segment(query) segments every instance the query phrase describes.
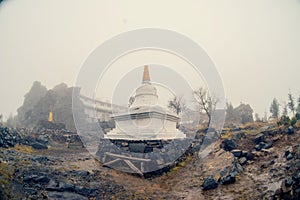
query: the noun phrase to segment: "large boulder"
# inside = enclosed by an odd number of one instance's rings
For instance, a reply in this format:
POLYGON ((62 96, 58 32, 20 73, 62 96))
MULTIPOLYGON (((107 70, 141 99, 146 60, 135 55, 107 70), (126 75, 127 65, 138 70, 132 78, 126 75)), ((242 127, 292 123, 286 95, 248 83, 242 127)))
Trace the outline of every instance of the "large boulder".
POLYGON ((231 151, 236 148, 236 144, 233 140, 229 139, 224 139, 226 140, 223 140, 220 146, 220 147, 226 151, 231 151))
POLYGON ((218 183, 214 178, 213 176, 208 176, 210 177, 205 178, 203 184, 203 190, 207 190, 214 189, 218 187, 218 183))

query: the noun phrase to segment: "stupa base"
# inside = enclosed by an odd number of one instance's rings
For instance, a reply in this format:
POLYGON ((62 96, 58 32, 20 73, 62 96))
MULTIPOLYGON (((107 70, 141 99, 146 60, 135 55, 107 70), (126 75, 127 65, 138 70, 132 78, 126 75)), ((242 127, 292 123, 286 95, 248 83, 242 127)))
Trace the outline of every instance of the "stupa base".
POLYGON ((117 140, 101 139, 98 150, 96 154, 98 158, 103 164, 105 166, 130 173, 142 175, 161 172, 168 170, 175 166, 181 161, 185 159, 187 155, 192 153, 192 147, 193 139, 185 138, 186 139, 166 140, 117 140))

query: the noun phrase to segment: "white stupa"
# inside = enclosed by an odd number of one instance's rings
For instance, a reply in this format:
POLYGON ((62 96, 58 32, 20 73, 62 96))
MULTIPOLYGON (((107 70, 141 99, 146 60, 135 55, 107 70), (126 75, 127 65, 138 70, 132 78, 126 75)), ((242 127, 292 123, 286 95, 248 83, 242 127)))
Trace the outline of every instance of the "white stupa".
POLYGON ((115 128, 103 136, 108 139, 121 140, 163 140, 182 139, 187 136, 182 132, 176 128, 176 124, 180 119, 180 117, 166 108, 158 104, 158 98, 157 91, 154 85, 151 84, 148 66, 144 66, 144 70, 143 74, 142 85, 136 89, 134 101, 131 105, 126 113, 121 113, 113 115, 111 118, 115 120, 116 128, 115 128))

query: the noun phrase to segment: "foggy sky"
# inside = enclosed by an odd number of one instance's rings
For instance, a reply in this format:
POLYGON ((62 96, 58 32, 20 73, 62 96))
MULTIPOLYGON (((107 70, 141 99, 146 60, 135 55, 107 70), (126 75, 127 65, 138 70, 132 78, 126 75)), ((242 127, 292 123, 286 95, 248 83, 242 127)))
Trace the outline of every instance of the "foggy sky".
POLYGON ((0 88, 1 92, 0 105, 0 112, 7 117, 11 113, 16 114, 16 109, 22 105, 24 95, 30 88, 35 80, 41 81, 48 89, 62 82, 73 85, 82 64, 92 50, 111 37, 122 32, 145 27, 167 28, 186 35, 202 46, 213 60, 222 78, 227 98, 235 106, 242 102, 250 104, 255 111, 261 115, 268 110, 273 97, 277 97, 280 102, 287 99, 289 89, 297 98, 300 94, 299 77, 300 63, 300 0, 285 1, 281 0, 244 0, 168 1, 107 1, 91 0, 87 1, 73 0, 8 0, 0 4, 0 88))

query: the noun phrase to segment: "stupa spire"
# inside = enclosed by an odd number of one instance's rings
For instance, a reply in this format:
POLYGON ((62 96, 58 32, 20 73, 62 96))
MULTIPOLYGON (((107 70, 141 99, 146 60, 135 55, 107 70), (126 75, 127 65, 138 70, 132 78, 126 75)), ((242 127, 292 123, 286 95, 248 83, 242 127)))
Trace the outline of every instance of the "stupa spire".
POLYGON ((149 83, 150 82, 150 78, 149 69, 147 65, 144 66, 143 76, 142 83, 149 83))

